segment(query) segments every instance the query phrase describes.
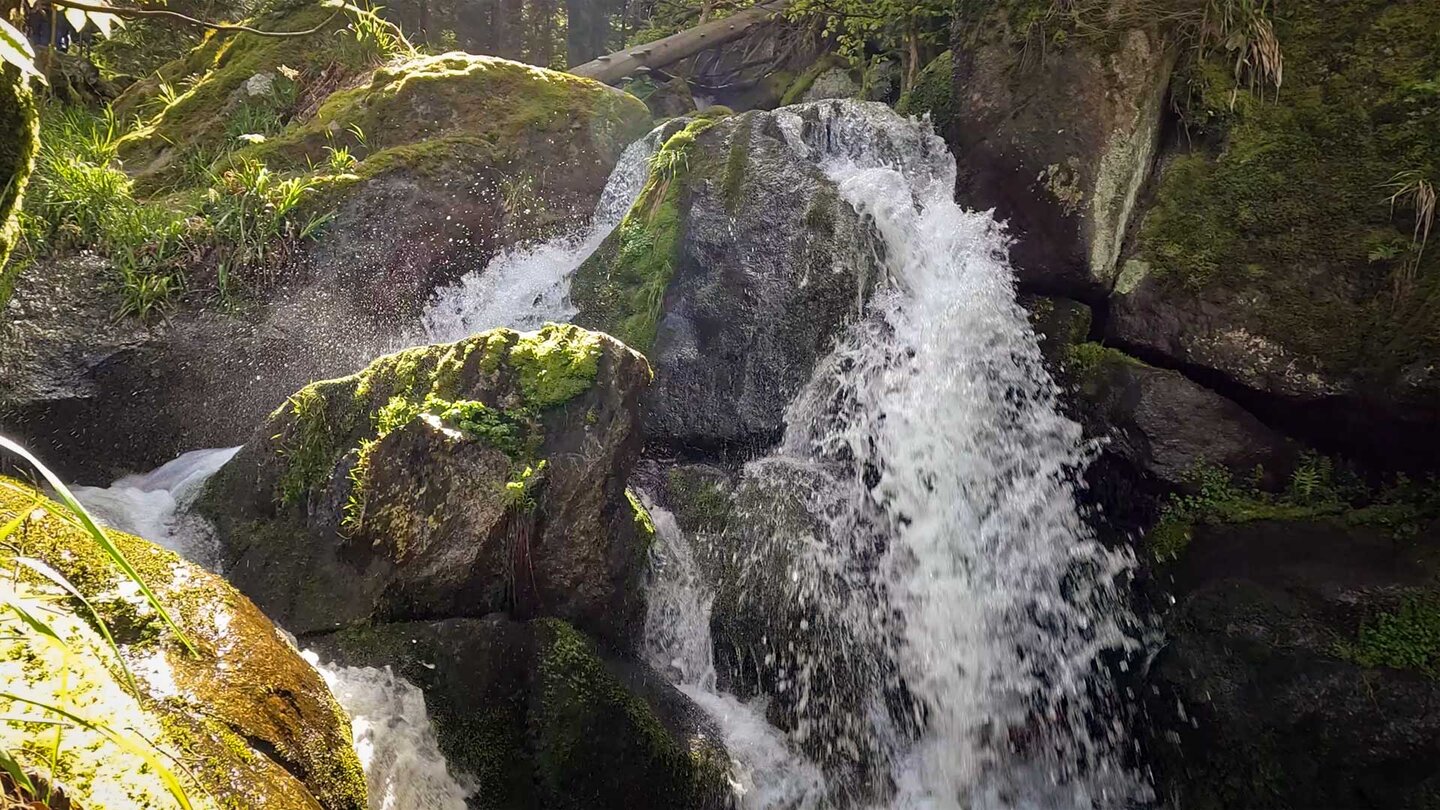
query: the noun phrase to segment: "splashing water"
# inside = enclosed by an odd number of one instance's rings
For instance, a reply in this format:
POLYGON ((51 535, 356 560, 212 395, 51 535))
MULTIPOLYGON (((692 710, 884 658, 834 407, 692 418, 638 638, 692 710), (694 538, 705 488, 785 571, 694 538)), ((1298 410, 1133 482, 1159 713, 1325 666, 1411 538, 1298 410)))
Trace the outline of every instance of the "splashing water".
POLYGON ((746 703, 718 690, 709 624, 714 595, 705 584, 689 542, 671 513, 654 505, 647 496, 642 498, 657 528, 648 577, 648 608, 644 636, 644 651, 648 662, 718 724, 732 761, 732 778, 739 803, 748 810, 779 808, 802 810, 819 807, 824 795, 824 779, 819 769, 793 752, 782 734, 765 720, 763 702, 746 703))
POLYGON ((576 232, 538 244, 516 247, 496 257, 486 268, 469 274, 453 286, 439 291, 421 318, 428 343, 453 342, 480 331, 501 327, 532 331, 547 322, 568 322, 577 312, 568 299, 569 283, 573 272, 590 256, 620 223, 648 179, 650 158, 659 149, 660 129, 626 148, 610 177, 589 225, 576 232))
POLYGON ((188 514, 185 510, 200 493, 205 482, 236 454, 240 447, 222 449, 208 449, 188 452, 148 473, 126 476, 106 488, 82 486, 72 487, 73 493, 100 521, 113 528, 146 538, 204 567, 215 570, 218 563, 218 551, 213 532, 203 520, 188 514))
POLYGON ((1016 303, 1006 235, 990 215, 963 211, 953 201, 955 162, 928 124, 903 119, 881 105, 826 101, 777 112, 790 149, 820 166, 848 202, 878 229, 889 277, 871 300, 868 316, 847 332, 788 410, 786 436, 771 456, 747 465, 740 492, 759 493, 759 506, 737 513, 752 564, 741 569, 745 580, 768 581, 783 598, 769 604, 765 663, 796 716, 792 737, 835 774, 845 762, 863 774, 849 786, 832 784, 832 800, 845 807, 873 803, 892 808, 1110 808, 1150 800, 1149 787, 1124 761, 1126 745, 1113 682, 1102 659, 1136 649, 1138 624, 1120 594, 1134 560, 1100 546, 1081 518, 1078 477, 1091 458, 1078 425, 1062 416, 1025 314, 1016 303), (784 520, 774 503, 797 498, 804 520, 784 520))
POLYGON ((307 652, 304 657, 318 670, 351 719, 353 741, 367 778, 370 810, 463 810, 474 785, 463 786, 448 770, 426 711, 423 695, 417 687, 387 669, 345 667, 321 664, 315 654, 307 652))
MULTIPOLYGON (((352 739, 366 773, 370 799, 369 810, 463 810, 474 785, 450 772, 439 747, 419 689, 386 669, 341 667, 320 664, 316 655, 306 651, 303 656, 317 669, 352 721, 352 739)), ((72 491, 83 505, 109 526, 150 539, 199 564, 213 568, 218 559, 213 530, 203 518, 185 512, 209 479, 241 449, 236 448, 191 451, 151 472, 122 478, 109 487, 72 487, 72 491)))

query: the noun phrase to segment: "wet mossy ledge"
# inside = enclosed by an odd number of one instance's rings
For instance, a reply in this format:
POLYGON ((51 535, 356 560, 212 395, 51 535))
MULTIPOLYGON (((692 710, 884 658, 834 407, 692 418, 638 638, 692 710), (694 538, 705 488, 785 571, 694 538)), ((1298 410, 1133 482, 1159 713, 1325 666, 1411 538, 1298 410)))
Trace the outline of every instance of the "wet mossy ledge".
POLYGON ((214 477, 196 507, 217 523, 231 580, 295 633, 316 632, 366 620, 478 616, 497 611, 560 616, 605 639, 628 638, 645 604, 640 584, 652 532, 627 493, 623 474, 640 452, 638 400, 652 378, 645 358, 607 335, 553 323, 531 334, 500 328, 451 344, 417 347, 379 358, 357 375, 308 385, 274 411, 235 458, 214 477))
POLYGON ((176 774, 195 807, 231 810, 280 807, 331 810, 364 810, 367 806, 365 777, 351 743, 349 721, 315 671, 272 623, 247 599, 225 581, 140 538, 112 531, 106 534, 135 567, 197 649, 191 654, 66 509, 22 481, 0 476, 0 526, 17 522, 8 542, 61 573, 87 598, 116 640, 119 659, 99 633, 95 618, 81 603, 38 576, 22 577, 19 590, 47 603, 46 620, 68 646, 69 651, 30 633, 5 645, 0 664, 3 692, 55 706, 118 733, 126 742, 118 745, 100 731, 76 723, 65 729, 56 771, 45 773, 55 739, 52 727, 13 721, 15 717, 43 715, 36 708, 13 699, 0 700, 8 721, 0 725, 0 743, 23 763, 65 786, 69 798, 92 810, 174 806, 155 762, 176 774), (129 690, 127 671, 139 689, 129 690))

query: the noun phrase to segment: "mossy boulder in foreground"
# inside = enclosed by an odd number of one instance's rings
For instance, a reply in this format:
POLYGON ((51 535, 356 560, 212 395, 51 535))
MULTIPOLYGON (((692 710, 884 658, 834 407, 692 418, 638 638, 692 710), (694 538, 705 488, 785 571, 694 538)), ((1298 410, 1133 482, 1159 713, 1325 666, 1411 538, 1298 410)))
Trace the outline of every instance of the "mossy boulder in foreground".
POLYGON ((562 620, 546 619, 518 622, 497 614, 481 618, 361 626, 310 641, 323 655, 349 666, 389 666, 422 689, 442 749, 452 766, 475 777, 479 787, 469 806, 486 810, 579 810, 606 807, 700 810, 728 806, 728 760, 715 728, 684 696, 640 665, 611 655, 562 620))
MULTIPOLYGON (((68 643, 72 654, 27 632, 0 645, 0 691, 59 706, 86 720, 105 723, 131 740, 132 748, 119 747, 92 731, 72 725, 63 732, 58 780, 86 810, 122 810, 174 806, 147 754, 180 776, 196 807, 217 810, 364 810, 367 806, 364 775, 352 745, 348 720, 319 675, 262 613, 225 581, 140 538, 116 532, 108 533, 199 650, 192 656, 66 510, 23 482, 0 476, 0 526, 24 518, 8 542, 61 572, 90 600, 115 637, 119 651, 139 687, 137 695, 129 691, 120 663, 95 629, 83 607, 38 577, 26 586, 54 600, 44 618, 68 643)), ((42 768, 56 739, 52 729, 13 722, 0 723, 0 743, 31 767, 42 768)), ((40 711, 16 701, 0 699, 0 709, 7 717, 40 715, 40 711)))
POLYGON ((652 375, 644 358, 609 337, 570 326, 550 325, 532 334, 499 329, 450 344, 415 348, 381 358, 356 376, 316 383, 298 392, 261 424, 242 451, 212 480, 198 507, 219 527, 228 576, 276 620, 302 635, 367 620, 478 616, 497 611, 562 617, 603 638, 624 639, 637 629, 645 605, 640 584, 653 528, 624 483, 640 448, 638 402, 652 375))

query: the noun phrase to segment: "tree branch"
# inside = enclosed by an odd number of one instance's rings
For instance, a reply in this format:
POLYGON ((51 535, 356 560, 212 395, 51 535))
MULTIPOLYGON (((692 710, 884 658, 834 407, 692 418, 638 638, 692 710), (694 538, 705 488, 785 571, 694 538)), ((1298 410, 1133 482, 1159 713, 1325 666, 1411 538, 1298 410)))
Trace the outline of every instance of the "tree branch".
POLYGON ((177 19, 189 24, 219 31, 230 31, 247 33, 259 36, 280 38, 309 36, 321 31, 338 15, 344 10, 344 6, 338 6, 330 16, 312 28, 300 31, 266 31, 239 24, 219 23, 200 20, 174 11, 157 9, 135 9, 87 3, 79 0, 51 0, 53 6, 75 8, 83 11, 110 14, 124 18, 140 18, 161 17, 177 19))

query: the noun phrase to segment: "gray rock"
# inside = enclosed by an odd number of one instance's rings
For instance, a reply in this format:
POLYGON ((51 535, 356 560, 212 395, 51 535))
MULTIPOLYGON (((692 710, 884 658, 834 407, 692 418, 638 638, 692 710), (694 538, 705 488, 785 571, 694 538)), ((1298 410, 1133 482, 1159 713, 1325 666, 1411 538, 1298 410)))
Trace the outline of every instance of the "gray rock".
POLYGON ((1435 526, 1407 552, 1386 532, 1358 527, 1355 520, 1198 527, 1188 551, 1173 572, 1179 602, 1163 620, 1169 639, 1147 673, 1144 695, 1151 726, 1146 743, 1161 792, 1173 806, 1199 809, 1242 807, 1264 810, 1307 807, 1382 808, 1433 808, 1440 788, 1440 681, 1416 671, 1365 667, 1337 654, 1353 643, 1363 622, 1391 609, 1407 589, 1433 588, 1436 571, 1417 550, 1436 542, 1435 526))
POLYGON ((555 615, 605 639, 622 643, 636 631, 645 608, 640 583, 653 528, 624 485, 639 450, 638 405, 650 373, 644 359, 612 339, 557 325, 527 336, 499 329, 450 345, 416 348, 381 359, 357 375, 304 388, 260 425, 244 448, 213 478, 197 508, 217 524, 227 576, 278 621, 300 635, 368 620, 476 616, 507 610, 520 617, 555 615))

